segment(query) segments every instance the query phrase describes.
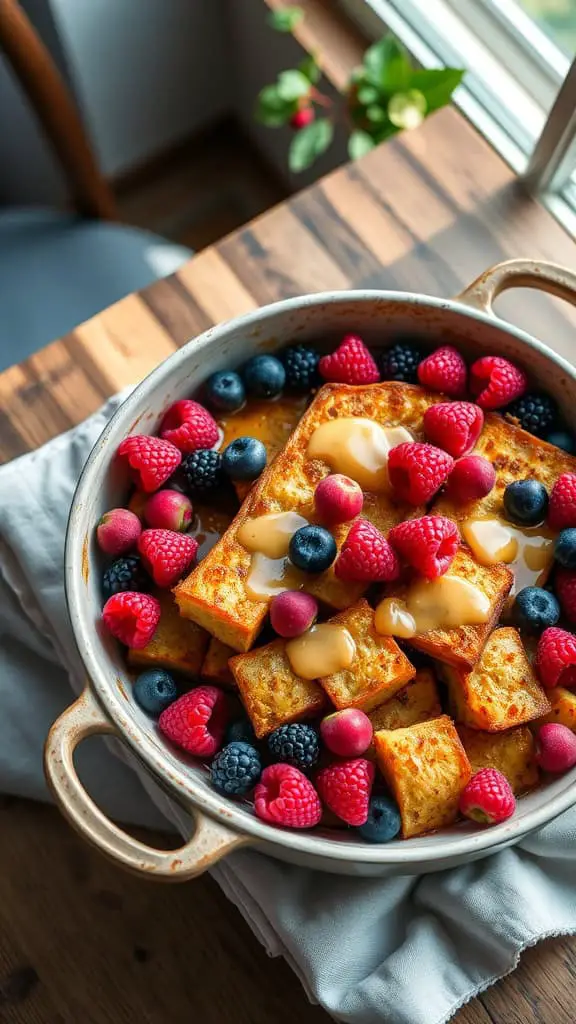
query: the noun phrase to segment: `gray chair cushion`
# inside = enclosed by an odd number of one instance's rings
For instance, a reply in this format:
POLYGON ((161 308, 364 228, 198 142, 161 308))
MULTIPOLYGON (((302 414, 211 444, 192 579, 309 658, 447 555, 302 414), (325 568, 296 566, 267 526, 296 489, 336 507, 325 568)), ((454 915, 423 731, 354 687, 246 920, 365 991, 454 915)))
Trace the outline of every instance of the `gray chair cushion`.
POLYGON ((88 221, 55 211, 30 209, 18 210, 0 211, 0 370, 23 359, 129 293, 138 290, 179 268, 192 255, 188 249, 173 244, 149 232, 113 224, 88 221))

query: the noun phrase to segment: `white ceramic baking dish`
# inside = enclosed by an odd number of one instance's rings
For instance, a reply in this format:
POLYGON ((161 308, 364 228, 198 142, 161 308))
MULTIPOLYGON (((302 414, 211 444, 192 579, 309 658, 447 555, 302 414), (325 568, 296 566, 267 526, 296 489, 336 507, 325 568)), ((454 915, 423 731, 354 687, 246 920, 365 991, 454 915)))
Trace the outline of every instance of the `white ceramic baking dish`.
POLYGON ((359 333, 373 346, 384 345, 393 333, 414 332, 435 342, 452 342, 471 359, 491 352, 508 356, 522 365, 540 385, 555 396, 572 428, 576 430, 576 370, 542 343, 494 316, 491 304, 498 293, 513 286, 540 288, 576 303, 576 275, 553 265, 517 260, 490 269, 453 301, 419 295, 379 291, 330 292, 283 301, 213 328, 183 347, 152 372, 121 406, 95 446, 82 473, 71 510, 65 555, 66 591, 73 628, 88 680, 84 694, 54 724, 46 744, 45 763, 48 781, 64 814, 85 838, 125 868, 164 880, 184 880, 195 876, 241 845, 315 869, 357 875, 409 874, 440 869, 479 858, 515 842, 568 808, 576 799, 576 770, 521 798, 513 819, 484 831, 468 823, 419 838, 380 845, 365 844, 344 831, 317 830, 304 832, 276 829, 256 819, 248 805, 227 800, 210 788, 205 772, 179 756, 160 737, 155 726, 130 697, 130 683, 121 650, 100 630, 100 569, 93 539, 95 524, 104 511, 125 501, 127 481, 112 464, 119 442, 130 433, 154 432, 167 405, 194 392, 214 370, 236 366, 257 351, 279 349, 289 342, 323 338, 335 342, 349 329, 359 333), (167 791, 191 813, 197 825, 192 838, 179 850, 157 851, 128 836, 98 810, 82 787, 73 767, 73 752, 79 741, 96 732, 119 736, 167 791))

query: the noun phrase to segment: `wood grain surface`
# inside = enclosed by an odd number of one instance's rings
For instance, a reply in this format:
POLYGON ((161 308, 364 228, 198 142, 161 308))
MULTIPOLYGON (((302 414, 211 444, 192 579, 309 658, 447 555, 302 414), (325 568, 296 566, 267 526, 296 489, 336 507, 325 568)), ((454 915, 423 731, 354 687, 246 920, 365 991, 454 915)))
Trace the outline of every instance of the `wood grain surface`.
MULTIPOLYGON (((191 260, 178 274, 124 300, 24 362, 0 374, 0 455, 5 461, 34 448, 83 419, 110 394, 139 379, 173 351, 213 323, 283 297, 323 289, 351 287, 395 288, 451 296, 492 263, 515 256, 543 258, 575 267, 576 247, 544 210, 520 192, 511 173, 458 114, 449 108, 355 164, 345 167, 191 260)), ((286 1024, 328 1021, 325 1011, 309 1005, 296 978, 282 960, 269 961, 245 924, 208 877, 182 887, 161 887, 126 876, 82 843, 53 809, 7 799, 0 807, 0 1022, 12 1024, 188 1024, 191 1019, 207 1024, 286 1024)), ((515 972, 480 996, 455 1016, 458 1024, 575 1024, 576 939, 557 939, 528 952, 515 972)), ((575 311, 545 296, 517 291, 499 302, 498 310, 570 358, 576 326, 575 311)))

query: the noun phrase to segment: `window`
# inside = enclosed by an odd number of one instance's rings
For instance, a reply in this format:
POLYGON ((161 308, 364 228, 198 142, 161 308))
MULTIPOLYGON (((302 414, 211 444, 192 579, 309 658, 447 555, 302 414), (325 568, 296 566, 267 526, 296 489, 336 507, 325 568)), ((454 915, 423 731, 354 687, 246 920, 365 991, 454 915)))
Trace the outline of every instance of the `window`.
POLYGON ((453 97, 456 103, 558 217, 576 235, 576 13, 576 0, 339 0, 346 10, 373 36, 381 34, 384 23, 424 67, 452 64, 467 68, 466 78, 453 97))

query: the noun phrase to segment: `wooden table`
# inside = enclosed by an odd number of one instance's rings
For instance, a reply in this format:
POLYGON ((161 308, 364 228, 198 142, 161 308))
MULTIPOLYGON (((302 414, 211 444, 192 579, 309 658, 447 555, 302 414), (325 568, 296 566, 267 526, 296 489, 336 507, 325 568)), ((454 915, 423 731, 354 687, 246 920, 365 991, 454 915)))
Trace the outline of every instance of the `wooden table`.
MULTIPOLYGON (((37 446, 83 419, 110 394, 142 377, 167 355, 211 324, 277 299, 308 291, 353 287, 396 288, 450 296, 493 262, 515 256, 539 257, 575 266, 576 247, 541 208, 518 191, 510 172, 454 110, 447 110, 353 165, 348 165, 194 258, 175 276, 127 298, 0 377, 0 454, 6 461, 37 446)), ((54 809, 6 799, 0 808, 0 1021, 21 1024, 187 1024, 194 1019, 205 1024, 311 1024, 329 1020, 323 1010, 309 1005, 295 977, 283 961, 269 961, 238 914, 208 877, 186 886, 162 887, 135 879, 114 868, 75 836, 54 809)), ((460 1024, 575 1024, 573 987, 576 970, 576 939, 548 942, 525 954, 518 970, 462 1010, 455 1020, 460 1024)), ((544 296, 517 292, 501 301, 506 315, 570 356, 576 320, 572 309, 544 296)))

